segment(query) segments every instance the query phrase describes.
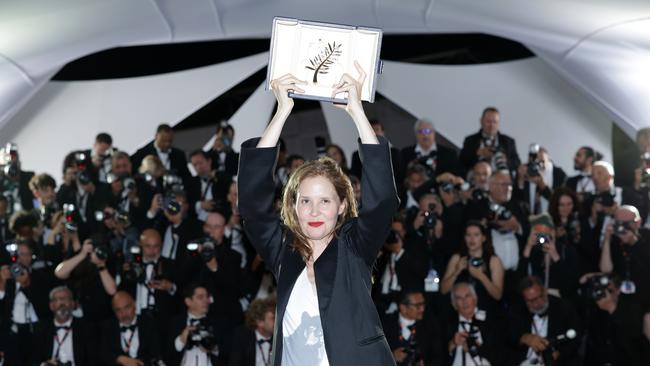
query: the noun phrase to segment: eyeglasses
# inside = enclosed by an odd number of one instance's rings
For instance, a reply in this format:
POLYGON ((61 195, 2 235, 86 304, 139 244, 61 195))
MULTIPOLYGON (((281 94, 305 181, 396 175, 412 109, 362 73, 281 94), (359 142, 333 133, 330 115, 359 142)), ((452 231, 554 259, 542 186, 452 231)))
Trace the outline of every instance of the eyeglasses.
POLYGON ((425 128, 421 129, 418 129, 417 132, 419 134, 429 134, 433 132, 433 129, 425 128))

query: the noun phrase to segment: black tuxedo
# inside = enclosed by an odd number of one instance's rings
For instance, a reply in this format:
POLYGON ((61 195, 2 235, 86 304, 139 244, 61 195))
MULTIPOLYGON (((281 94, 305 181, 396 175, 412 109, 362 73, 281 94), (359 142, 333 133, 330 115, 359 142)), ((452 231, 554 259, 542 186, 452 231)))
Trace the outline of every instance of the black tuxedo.
MULTIPOLYGON (((477 132, 477 133, 467 136, 464 140, 462 149, 460 153, 460 161, 464 168, 465 172, 470 171, 479 159, 476 153, 481 145, 482 137, 481 131, 477 132)), ((516 172, 521 163, 516 148, 515 140, 508 136, 499 132, 497 135, 498 143, 498 148, 504 153, 507 160, 508 167, 511 172, 516 172)))
MULTIPOLYGON (((567 330, 572 329, 579 333, 579 320, 576 312, 565 302, 561 299, 551 295, 548 296, 549 304, 547 312, 548 322, 546 339, 550 341, 556 339, 557 336, 565 334, 567 330)), ((512 312, 508 320, 508 336, 513 352, 511 363, 519 365, 527 356, 528 348, 526 345, 522 345, 519 341, 522 335, 532 333, 533 315, 532 313, 520 306, 512 312)), ((577 353, 581 335, 580 334, 573 340, 557 344, 555 347, 560 354, 560 358, 556 361, 556 365, 574 365, 578 364, 577 353)))
MULTIPOLYGON (((29 186, 29 182, 34 175, 34 172, 20 170, 18 180, 16 183, 18 188, 18 200, 19 200, 23 210, 30 210, 34 208, 34 197, 31 190, 29 186)), ((9 202, 9 212, 12 212, 11 202, 9 202)))
MULTIPOLYGON (((225 200, 232 181, 232 176, 220 171, 215 177, 210 179, 209 188, 212 196, 212 200, 216 203, 215 209, 221 212, 230 210, 225 208, 230 204, 225 200)), ((206 192, 202 191, 201 177, 195 176, 187 179, 186 190, 191 212, 196 213, 196 203, 205 199, 206 192)))
MULTIPOLYGON (((165 323, 169 324, 168 335, 165 345, 165 349, 167 353, 166 359, 168 365, 179 365, 187 348, 187 344, 180 352, 175 349, 175 340, 188 325, 188 314, 185 312, 174 317, 170 320, 166 320, 165 323)), ((223 329, 219 323, 209 315, 200 320, 200 324, 205 327, 211 327, 217 341, 217 345, 219 346, 220 353, 218 358, 212 354, 209 355, 212 365, 220 365, 219 360, 225 357, 222 352, 224 350, 223 343, 225 336, 223 329)))
POLYGON ((95 213, 104 209, 110 203, 111 197, 110 187, 104 183, 95 183, 95 192, 86 192, 87 197, 86 200, 85 215, 81 216, 80 205, 78 198, 78 191, 76 183, 66 189, 61 191, 61 195, 58 199, 59 207, 63 207, 63 204, 73 204, 75 208, 73 215, 73 219, 78 228, 79 237, 81 242, 97 231, 103 226, 103 222, 96 221, 95 213))
MULTIPOLYGON (((172 147, 169 150, 170 172, 174 173, 184 179, 189 178, 191 175, 187 166, 187 160, 184 152, 178 148, 172 147)), ((154 141, 137 150, 135 154, 131 156, 132 165, 134 170, 138 170, 144 158, 148 155, 158 156, 156 148, 154 146, 154 141)))
MULTIPOLYGON (((96 342, 97 338, 91 328, 83 319, 73 318, 72 325, 72 340, 75 365, 97 365, 97 344, 96 342)), ((37 326, 35 334, 33 338, 34 342, 33 349, 34 350, 33 365, 38 365, 52 358, 53 345, 55 341, 56 331, 53 320, 49 320, 41 323, 37 326)))
POLYGON ((255 366, 256 364, 257 341, 255 331, 245 327, 241 326, 234 331, 232 338, 232 346, 228 363, 228 366, 255 366))
MULTIPOLYGON (((460 175, 457 152, 450 148, 438 144, 437 149, 428 155, 434 159, 435 173, 436 176, 446 172, 456 175, 460 175)), ((413 145, 402 149, 400 153, 400 157, 401 161, 399 166, 402 170, 400 176, 405 177, 406 172, 410 163, 419 158, 415 150, 417 145, 413 145)), ((429 177, 433 179, 435 177, 429 177)))
MULTIPOLYGON (((389 230, 392 217, 399 204, 395 190, 388 143, 384 138, 378 136, 379 144, 360 144, 360 151, 363 163, 361 187, 363 205, 357 218, 346 221, 315 263, 314 268, 319 306, 326 351, 330 363, 334 365, 366 364, 371 365, 394 365, 394 361, 382 330, 380 320, 370 295, 372 267, 389 230)), ((257 138, 243 143, 239 175, 239 206, 245 229, 253 245, 277 278, 277 311, 274 341, 274 365, 279 366, 282 358, 282 324, 284 315, 294 284, 305 267, 305 261, 291 246, 293 235, 283 229, 275 209, 274 168, 279 148, 256 148, 257 138)))
MULTIPOLYGON (((429 366, 442 364, 444 357, 442 334, 439 324, 434 319, 425 319, 415 322, 415 343, 425 365, 429 366)), ((387 341, 392 351, 402 347, 406 347, 406 342, 402 338, 398 312, 383 317, 382 322, 387 341)))
POLYGON ((177 238, 174 250, 176 254, 173 263, 183 263, 189 255, 187 248, 188 243, 204 236, 201 223, 193 216, 185 216, 178 227, 174 228, 172 224, 164 217, 156 221, 154 228, 160 233, 163 247, 165 243, 165 238, 168 228, 171 227, 172 241, 175 235, 177 238))
MULTIPOLYGON (((492 366, 502 365, 505 359, 504 351, 504 344, 503 339, 504 335, 500 328, 502 324, 498 324, 494 314, 486 313, 486 320, 479 320, 475 317, 472 321, 472 326, 477 327, 480 331, 483 342, 477 351, 480 357, 488 360, 492 366)), ((455 312, 451 312, 447 314, 446 321, 444 325, 444 346, 446 347, 453 338, 455 333, 459 331, 459 315, 455 312)), ((446 353, 448 357, 447 365, 452 365, 455 355, 455 348, 451 353, 446 353)))
MULTIPOLYGON (((50 291, 54 284, 54 280, 51 274, 46 273, 47 269, 33 270, 31 274, 31 283, 29 287, 25 288, 20 288, 33 307, 36 314, 40 321, 51 317, 51 313, 49 309, 49 301, 48 296, 50 291)), ((9 279, 6 283, 4 298, 0 302, 0 330, 8 331, 12 324, 12 314, 16 292, 16 283, 14 279, 9 279)))
MULTIPOLYGON (((148 362, 153 359, 162 359, 162 341, 158 327, 155 322, 146 317, 139 317, 137 321, 137 336, 139 344, 137 354, 137 359, 148 362)), ((121 355, 127 355, 122 347, 122 334, 119 322, 115 319, 109 319, 102 324, 101 333, 102 338, 101 345, 101 356, 103 364, 108 365, 115 365, 117 357, 121 355)))
MULTIPOLYGON (((550 201, 550 198, 554 190, 564 185, 566 180, 566 174, 562 169, 556 166, 553 166, 553 181, 551 186, 549 182, 545 182, 545 188, 541 191, 538 186, 536 188, 540 195, 548 201, 550 201)), ((530 203, 530 193, 531 185, 529 181, 525 181, 523 188, 519 188, 516 182, 513 186, 513 195, 522 202, 526 204, 528 214, 533 214, 534 208, 530 203)))
POLYGON ((211 159, 212 165, 212 169, 218 172, 222 172, 231 177, 237 175, 239 160, 239 154, 231 150, 226 152, 223 164, 220 159, 220 152, 212 149, 207 152, 211 159))
MULTIPOLYGON (((426 243, 418 243, 418 245, 404 245, 404 252, 395 262, 394 269, 396 276, 396 280, 402 290, 412 290, 423 291, 424 278, 426 277, 429 265, 428 254, 425 248, 426 243)), ((373 297, 378 306, 379 310, 385 310, 389 306, 391 302, 398 302, 399 293, 395 293, 389 289, 388 294, 382 294, 384 274, 387 269, 390 271, 391 252, 383 250, 377 261, 375 268, 375 279, 373 289, 373 297)))

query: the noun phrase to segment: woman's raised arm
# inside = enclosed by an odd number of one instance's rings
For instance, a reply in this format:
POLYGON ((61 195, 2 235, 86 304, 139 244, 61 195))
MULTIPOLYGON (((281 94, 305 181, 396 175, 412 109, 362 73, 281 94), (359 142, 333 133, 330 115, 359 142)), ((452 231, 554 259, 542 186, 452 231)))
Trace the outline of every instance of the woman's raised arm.
POLYGON ((256 147, 275 147, 279 139, 283 127, 293 107, 294 103, 293 99, 288 96, 289 91, 292 91, 304 93, 304 90, 296 86, 307 83, 298 79, 291 74, 287 74, 270 82, 271 88, 278 102, 278 106, 275 115, 265 130, 256 147))

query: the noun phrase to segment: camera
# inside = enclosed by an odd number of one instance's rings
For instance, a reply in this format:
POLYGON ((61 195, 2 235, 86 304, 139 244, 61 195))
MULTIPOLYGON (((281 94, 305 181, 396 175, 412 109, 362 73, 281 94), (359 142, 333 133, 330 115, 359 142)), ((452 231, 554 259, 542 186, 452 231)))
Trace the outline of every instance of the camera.
POLYGON ((509 170, 505 153, 499 148, 497 148, 496 151, 493 156, 493 164, 498 171, 503 170, 509 170))
POLYGON ((114 220, 125 225, 126 226, 130 226, 129 213, 122 210, 115 210, 113 214, 111 215, 103 211, 95 211, 95 220, 99 222, 103 221, 106 219, 112 218, 114 220))
POLYGON ((612 207, 614 204, 614 195, 610 192, 602 192, 604 193, 599 193, 595 195, 594 200, 594 202, 599 202, 602 206, 607 207, 612 207))
POLYGON ((488 195, 488 192, 487 192, 482 189, 478 187, 476 187, 472 192, 472 199, 476 201, 481 201, 487 199, 488 195))
POLYGON ((441 182, 439 186, 441 191, 447 193, 453 192, 455 188, 456 190, 456 187, 453 182, 449 181, 447 182, 441 182))
POLYGON ((189 242, 186 247, 192 256, 200 256, 203 261, 207 263, 211 260, 216 256, 216 246, 213 240, 209 237, 205 237, 200 239, 189 242))
POLYGON ((432 151, 429 155, 421 157, 416 160, 418 164, 422 165, 425 169, 426 174, 430 179, 434 179, 436 175, 437 163, 436 155, 437 153, 436 151, 432 151))
POLYGON ((18 263, 13 263, 10 267, 10 272, 13 279, 16 279, 21 276, 27 273, 27 269, 22 265, 18 263))
POLYGON ((594 301, 597 301, 605 297, 608 287, 612 280, 608 275, 603 274, 599 274, 588 278, 581 291, 586 297, 594 301))
POLYGON ((97 258, 103 261, 107 260, 109 256, 109 250, 107 246, 103 243, 97 240, 91 240, 92 246, 93 246, 93 250, 97 258))
POLYGON ((18 149, 17 144, 9 142, 4 148, 0 149, 0 177, 5 176, 9 178, 13 179, 17 178, 20 173, 20 170, 18 158, 18 149))
POLYGON ((466 338, 466 342, 469 354, 473 359, 479 355, 479 346, 478 342, 480 335, 480 329, 475 325, 471 325, 468 333, 468 337, 466 338))
POLYGON ((75 160, 75 164, 77 168, 77 179, 81 185, 86 185, 92 182, 92 178, 89 171, 87 166, 87 162, 88 156, 83 152, 76 152, 74 155, 75 160))
POLYGON ((474 267, 481 267, 484 263, 484 262, 483 258, 479 257, 471 257, 468 262, 469 262, 470 265, 474 267))
POLYGON ((192 347, 199 346, 207 350, 213 350, 217 344, 217 343, 212 326, 202 324, 198 324, 195 329, 189 334, 188 339, 187 347, 191 349, 192 347))
POLYGON ((108 184, 111 184, 119 180, 122 184, 123 189, 128 192, 133 192, 136 188, 136 183, 134 179, 128 175, 121 176, 117 176, 112 173, 108 174, 106 179, 108 184))
POLYGON ((505 207, 499 204, 494 202, 490 202, 488 206, 489 210, 488 215, 488 220, 492 221, 499 220, 509 220, 512 216, 512 212, 505 207))
POLYGON ((163 192, 164 190, 163 198, 162 207, 168 214, 173 215, 178 214, 181 210, 181 205, 177 202, 176 198, 176 194, 184 192, 184 188, 182 180, 180 177, 172 174, 167 174, 163 176, 163 192))
POLYGON ((542 163, 538 161, 540 149, 540 145, 535 143, 534 143, 529 146, 529 160, 527 164, 527 176, 539 176, 540 172, 543 168, 542 163))
POLYGON ((535 244, 541 246, 550 243, 551 239, 550 235, 546 233, 535 233, 535 244))
POLYGON ((641 177, 642 181, 646 186, 650 181, 650 152, 644 152, 640 157, 642 162, 641 171, 641 177))
POLYGON ((52 228, 52 219, 53 215, 57 212, 58 208, 56 202, 52 202, 44 205, 40 207, 39 212, 38 211, 40 218, 41 222, 48 228, 52 228))
POLYGON ((424 212, 424 224, 427 229, 434 229, 437 221, 437 215, 435 212, 435 204, 431 203, 428 206, 428 210, 424 212))
POLYGON ((395 231, 391 229, 388 234, 387 239, 386 237, 385 243, 391 245, 389 244, 394 244, 398 242, 399 240, 399 234, 395 231))
POLYGON ((626 222, 620 221, 616 220, 613 226, 614 232, 616 235, 621 236, 625 234, 627 232, 631 230, 631 229, 628 222, 626 222))
POLYGON ((143 283, 146 279, 146 274, 144 266, 142 264, 142 258, 141 249, 138 245, 134 245, 129 248, 124 257, 124 263, 128 263, 129 267, 123 274, 126 281, 143 283))
POLYGON ((71 203, 64 203, 63 206, 63 214, 65 219, 65 223, 64 225, 67 231, 72 232, 76 232, 78 228, 74 220, 75 205, 71 203))

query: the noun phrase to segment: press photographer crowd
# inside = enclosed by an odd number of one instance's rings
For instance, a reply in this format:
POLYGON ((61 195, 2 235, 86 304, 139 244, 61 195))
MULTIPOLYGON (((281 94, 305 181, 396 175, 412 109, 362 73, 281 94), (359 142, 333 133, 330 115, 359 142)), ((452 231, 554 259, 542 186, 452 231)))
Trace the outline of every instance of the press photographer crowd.
MULTIPOLYGON (((477 116, 479 131, 466 137, 460 152, 437 143, 434 125, 426 120, 414 121, 415 145, 403 149, 391 148, 395 182, 402 203, 374 266, 372 296, 382 320, 384 333, 396 365, 650 365, 650 129, 639 130, 634 158, 616 174, 626 185, 614 185, 615 168, 590 146, 575 146, 574 168, 578 174, 570 177, 557 165, 541 141, 520 141, 529 145, 529 155, 520 161, 514 139, 500 132, 500 112, 491 106, 477 116)), ((235 131, 229 124, 218 124, 212 149, 187 152, 173 147, 173 129, 167 125, 159 125, 152 142, 131 155, 119 150, 108 133, 99 133, 90 149, 73 151, 63 158, 60 186, 49 174, 28 171, 21 163, 19 146, 10 143, 0 151, 0 307, 0 365, 140 365, 194 365, 267 366, 271 364, 274 340, 276 281, 249 241, 237 205, 238 155, 232 145, 235 131)), ((319 140, 320 153, 331 158, 349 175, 359 201, 362 157, 355 151, 349 165, 341 147, 319 140)), ((294 170, 306 161, 281 144, 275 179, 279 209, 284 185, 294 170)), ((382 122, 370 121, 377 135, 385 136, 382 122)))

